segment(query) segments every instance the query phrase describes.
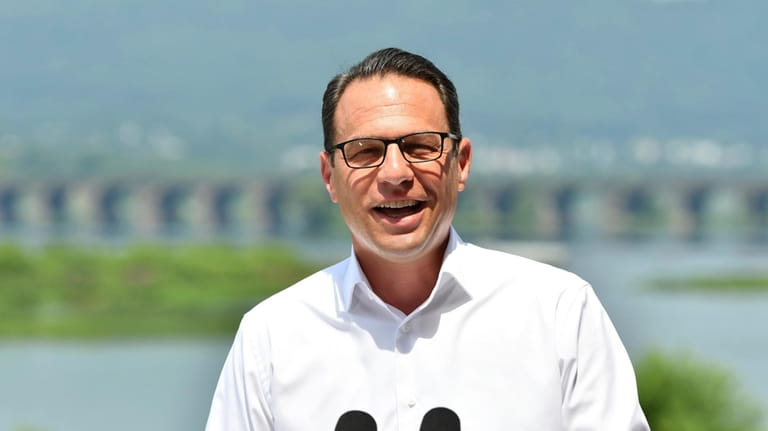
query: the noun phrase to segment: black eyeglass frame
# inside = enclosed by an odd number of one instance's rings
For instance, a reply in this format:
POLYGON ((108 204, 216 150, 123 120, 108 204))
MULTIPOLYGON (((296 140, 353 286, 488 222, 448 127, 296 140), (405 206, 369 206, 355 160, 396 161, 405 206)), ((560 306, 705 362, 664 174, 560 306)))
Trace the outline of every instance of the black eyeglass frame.
MULTIPOLYGON (((444 154, 444 142, 446 138, 452 139, 458 143, 460 136, 450 132, 423 131, 408 134, 394 139, 390 139, 367 137, 356 138, 333 145, 330 149, 325 151, 329 154, 338 149, 341 153, 346 165, 352 169, 369 169, 378 167, 382 165, 386 158, 388 144, 397 144, 403 158, 409 163, 422 163, 431 162, 439 159, 444 154), (368 166, 352 166, 347 159, 344 147, 348 144, 362 140, 372 140, 384 142, 384 151, 381 159, 377 164, 368 166), (436 157, 424 160, 410 160, 402 148, 402 144, 406 138, 424 134, 433 134, 441 136, 440 147, 440 151, 436 157)), ((458 145, 454 147, 457 149, 458 145)))

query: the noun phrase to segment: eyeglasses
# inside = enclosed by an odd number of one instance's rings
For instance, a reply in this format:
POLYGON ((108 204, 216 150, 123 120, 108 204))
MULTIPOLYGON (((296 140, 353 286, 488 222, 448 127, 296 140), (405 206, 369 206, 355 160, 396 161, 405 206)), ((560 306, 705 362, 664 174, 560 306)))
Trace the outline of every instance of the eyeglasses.
POLYGON ((388 144, 397 144, 404 159, 410 163, 422 163, 436 160, 442 157, 445 137, 455 140, 459 140, 458 136, 452 133, 442 132, 417 132, 393 139, 369 138, 359 138, 347 141, 334 145, 328 151, 329 153, 335 149, 341 150, 345 163, 351 168, 358 169, 378 167, 384 163, 388 144))

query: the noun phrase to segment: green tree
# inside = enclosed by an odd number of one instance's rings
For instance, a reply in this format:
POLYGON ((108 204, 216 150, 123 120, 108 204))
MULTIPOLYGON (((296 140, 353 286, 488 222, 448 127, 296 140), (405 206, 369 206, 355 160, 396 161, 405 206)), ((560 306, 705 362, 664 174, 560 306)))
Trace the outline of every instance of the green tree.
POLYGON ((688 354, 674 355, 658 352, 653 352, 646 356, 636 368, 640 400, 652 431, 759 431, 763 429, 763 415, 756 402, 742 393, 732 375, 718 366, 700 361, 688 354))

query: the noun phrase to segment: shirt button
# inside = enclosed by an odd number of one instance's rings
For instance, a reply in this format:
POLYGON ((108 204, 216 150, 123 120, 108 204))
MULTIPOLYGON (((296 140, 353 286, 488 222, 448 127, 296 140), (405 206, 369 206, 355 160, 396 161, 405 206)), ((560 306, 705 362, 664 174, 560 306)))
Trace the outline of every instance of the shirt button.
POLYGON ((402 331, 406 333, 410 332, 411 330, 411 325, 408 323, 407 323, 402 327, 402 331))
POLYGON ((407 404, 409 408, 411 408, 415 407, 416 403, 417 402, 413 399, 410 399, 407 404))

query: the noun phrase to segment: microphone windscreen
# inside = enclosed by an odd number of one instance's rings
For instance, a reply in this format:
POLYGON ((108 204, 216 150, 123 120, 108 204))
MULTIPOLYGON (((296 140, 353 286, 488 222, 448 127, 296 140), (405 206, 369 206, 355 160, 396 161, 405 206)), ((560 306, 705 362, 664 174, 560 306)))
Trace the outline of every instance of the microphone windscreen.
POLYGON ((425 414, 419 431, 460 431, 460 421, 458 415, 450 409, 443 407, 438 407, 432 409, 425 414))
POLYGON ((335 431, 377 431, 377 426, 375 420, 370 414, 362 411, 353 410, 342 414, 336 424, 335 431))

